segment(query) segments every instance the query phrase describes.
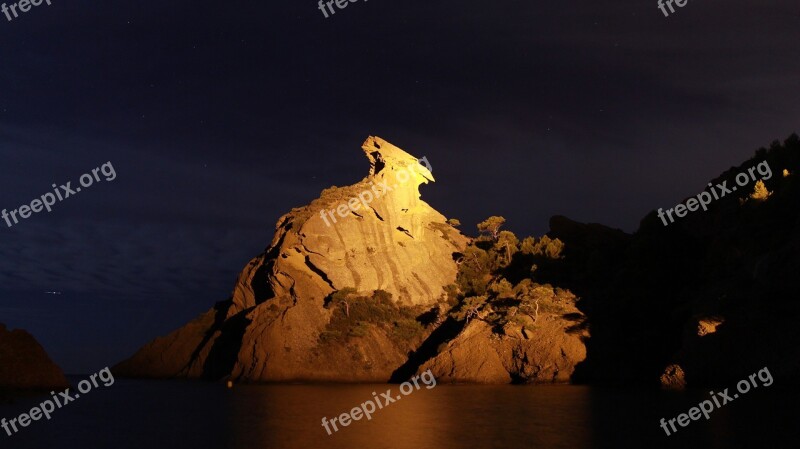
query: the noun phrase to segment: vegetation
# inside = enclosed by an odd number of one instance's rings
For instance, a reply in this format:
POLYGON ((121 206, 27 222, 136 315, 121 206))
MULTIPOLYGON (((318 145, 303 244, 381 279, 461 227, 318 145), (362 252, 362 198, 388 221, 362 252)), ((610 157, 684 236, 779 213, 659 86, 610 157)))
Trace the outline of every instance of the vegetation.
MULTIPOLYGON (((355 198, 365 190, 369 190, 369 185, 363 181, 353 185, 344 187, 332 186, 322 191, 320 197, 307 206, 293 209, 295 216, 294 221, 298 228, 314 215, 311 211, 322 209, 328 210, 337 208, 341 205, 346 205, 351 198, 355 198)), ((362 205, 356 213, 361 213, 364 208, 362 205)), ((341 219, 337 214, 336 219, 341 219)))
POLYGON ((749 197, 754 200, 761 201, 768 199, 771 194, 766 187, 763 181, 759 180, 756 184, 753 192, 749 197))
POLYGON ((469 322, 470 319, 478 317, 480 310, 485 306, 488 298, 485 294, 480 296, 471 296, 464 299, 459 306, 453 313, 452 315, 456 320, 469 322))
POLYGON ((532 237, 526 237, 523 241, 520 248, 523 254, 546 257, 552 259, 557 259, 561 258, 564 247, 564 243, 558 239, 551 239, 546 235, 537 240, 532 237))
POLYGON ((533 332, 542 314, 562 314, 574 309, 575 296, 567 291, 536 282, 536 274, 539 267, 552 268, 563 260, 564 243, 559 240, 544 236, 540 238, 527 237, 520 241, 513 232, 500 229, 505 222, 504 217, 493 216, 478 225, 478 229, 483 235, 471 243, 457 258, 459 269, 456 284, 446 287, 443 300, 453 306, 450 315, 455 320, 466 323, 474 319, 480 319, 489 323, 499 332, 509 323, 533 332))
MULTIPOLYGON (((564 245, 559 239, 527 237, 521 240, 512 232, 500 229, 506 220, 502 217, 494 216, 479 224, 478 229, 483 235, 475 239, 460 253, 454 255, 459 268, 455 284, 445 287, 440 304, 429 310, 397 304, 388 291, 376 290, 368 296, 351 288, 344 288, 330 295, 326 307, 333 311, 332 319, 320 337, 321 342, 335 343, 357 338, 368 338, 373 330, 381 330, 398 342, 411 342, 424 335, 426 326, 439 326, 449 317, 465 324, 477 319, 490 323, 499 333, 509 324, 532 332, 543 314, 562 314, 573 309, 575 297, 568 292, 536 281, 542 270, 553 269, 563 260, 564 245)), ((447 223, 431 223, 431 228, 441 232, 446 239, 453 226, 452 220, 447 223)))
POLYGON ((489 236, 494 240, 498 239, 499 230, 501 226, 506 222, 505 218, 498 216, 491 216, 486 220, 478 224, 477 226, 480 233, 485 234, 489 236))
POLYGON ((369 296, 359 294, 354 288, 346 287, 334 293, 330 296, 326 307, 333 310, 333 315, 325 330, 320 336, 320 342, 325 343, 341 342, 353 338, 359 338, 368 337, 372 329, 378 329, 383 330, 400 342, 407 342, 419 337, 424 333, 424 327, 418 318, 424 311, 419 307, 398 306, 392 299, 392 294, 383 290, 376 290, 369 296))

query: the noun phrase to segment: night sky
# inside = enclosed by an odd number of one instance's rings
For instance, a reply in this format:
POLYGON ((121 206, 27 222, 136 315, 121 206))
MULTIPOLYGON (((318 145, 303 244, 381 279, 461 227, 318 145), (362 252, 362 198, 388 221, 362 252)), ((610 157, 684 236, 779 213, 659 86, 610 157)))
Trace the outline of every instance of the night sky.
POLYGON ((800 130, 800 9, 797 0, 693 0, 666 18, 652 0, 494 1, 376 0, 355 2, 326 20, 314 0, 270 1, 121 1, 51 0, 9 22, 0 15, 0 208, 13 210, 70 181, 76 188, 80 175, 111 161, 118 178, 97 183, 10 228, 0 220, 0 322, 32 332, 67 373, 94 372, 127 357, 143 344, 174 329, 229 296, 238 271, 269 244, 278 216, 317 197, 322 188, 358 182, 369 170, 359 146, 368 135, 378 135, 431 163, 437 183, 423 187, 423 199, 447 216, 459 218, 469 234, 480 219, 501 214, 518 235, 543 234, 555 213, 633 231, 649 210, 669 207, 704 188, 710 178, 750 157, 757 148, 800 130))

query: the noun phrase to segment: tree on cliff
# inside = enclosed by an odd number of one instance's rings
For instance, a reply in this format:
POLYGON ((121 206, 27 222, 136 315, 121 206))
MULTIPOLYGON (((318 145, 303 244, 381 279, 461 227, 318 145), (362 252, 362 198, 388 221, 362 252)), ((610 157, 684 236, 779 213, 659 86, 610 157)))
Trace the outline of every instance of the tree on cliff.
POLYGON ((465 321, 467 324, 473 318, 478 317, 479 311, 486 303, 489 298, 485 294, 480 296, 472 296, 465 298, 460 308, 453 315, 456 320, 461 321, 465 321))
POLYGON ((564 248, 564 244, 559 238, 551 239, 546 235, 537 240, 535 237, 526 237, 521 244, 521 252, 525 254, 545 257, 551 259, 559 259, 564 248))
POLYGON ((503 250, 505 254, 505 261, 504 265, 510 264, 512 260, 513 254, 517 252, 519 241, 515 234, 509 231, 501 231, 498 235, 495 246, 496 250, 503 250))
POLYGON ((452 218, 447 220, 447 224, 448 224, 453 227, 457 227, 461 226, 461 222, 457 219, 456 218, 452 218))
POLYGON ((349 318, 350 314, 350 297, 356 293, 357 293, 356 289, 351 287, 346 287, 333 293, 331 301, 334 306, 341 306, 344 311, 346 316, 349 318))
POLYGON ((381 289, 374 290, 372 298, 376 301, 376 303, 380 305, 385 304, 392 304, 392 293, 386 291, 381 289))
POLYGON ((496 241, 498 237, 500 231, 500 227, 506 222, 505 218, 498 216, 492 216, 477 225, 479 232, 490 235, 492 239, 496 241))
POLYGON ((462 294, 466 295, 473 294, 481 295, 485 292, 486 286, 491 278, 491 273, 494 268, 492 257, 488 252, 480 248, 473 246, 468 246, 459 259, 459 272, 457 276, 457 282, 462 294))

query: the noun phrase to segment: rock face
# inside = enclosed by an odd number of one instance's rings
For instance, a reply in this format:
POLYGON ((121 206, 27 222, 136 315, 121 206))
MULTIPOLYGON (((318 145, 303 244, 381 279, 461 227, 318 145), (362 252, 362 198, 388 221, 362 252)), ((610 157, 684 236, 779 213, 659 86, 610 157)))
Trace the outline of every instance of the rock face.
POLYGON ((418 371, 423 372, 430 369, 439 381, 494 384, 511 383, 569 383, 577 364, 586 359, 586 349, 582 340, 588 336, 588 331, 575 324, 584 318, 575 306, 574 296, 567 294, 567 300, 560 301, 562 307, 558 313, 541 313, 535 321, 526 316, 521 321, 507 323, 498 334, 490 324, 480 319, 471 320, 456 338, 448 342, 435 357, 425 363, 418 371))
POLYGON ((686 388, 685 374, 682 368, 678 365, 670 365, 665 370, 664 374, 659 378, 663 389, 670 390, 682 390, 686 388))
POLYGON ((17 390, 39 390, 62 389, 68 387, 68 383, 62 371, 48 356, 40 344, 28 333, 22 330, 16 330, 8 331, 4 325, 0 323, 0 389, 17 390))
POLYGON ((431 172, 414 157, 379 138, 371 137, 361 146, 370 161, 369 175, 360 182, 349 187, 328 189, 308 206, 295 209, 281 218, 271 246, 266 255, 255 259, 240 281, 229 316, 258 304, 260 298, 246 287, 262 266, 266 268, 271 291, 263 293, 278 297, 321 298, 344 287, 352 287, 359 291, 386 290, 402 302, 417 304, 434 304, 442 294, 442 286, 452 282, 457 271, 451 255, 464 245, 465 239, 454 229, 445 225, 446 218, 420 199, 419 185, 435 181, 431 172))
POLYGON ((379 138, 368 138, 363 147, 371 166, 367 177, 350 187, 325 189, 320 198, 281 217, 271 246, 243 269, 230 298, 167 337, 159 338, 116 367, 117 375, 141 377, 231 378, 244 381, 402 381, 429 368, 441 382, 532 383, 574 382, 659 385, 674 390, 735 382, 766 366, 781 383, 800 376, 800 311, 794 279, 800 267, 800 138, 796 135, 757 152, 756 157, 720 175, 712 184, 734 186, 740 173, 754 173, 755 166, 764 180, 714 200, 705 211, 696 211, 665 227, 654 210, 632 235, 597 224, 584 224, 554 216, 548 236, 519 241, 513 233, 499 230, 505 219, 495 216, 478 226, 485 235, 469 241, 420 198, 418 185, 434 180, 430 171, 411 156, 379 138))
POLYGON ((331 380, 340 381, 386 381, 397 367, 403 364, 417 337, 398 340, 391 328, 363 325, 359 331, 371 337, 348 340, 346 345, 325 344, 321 339, 334 320, 338 308, 329 306, 332 293, 347 288, 366 295, 379 289, 392 295, 395 307, 432 308, 443 294, 443 287, 454 282, 458 268, 452 256, 465 246, 467 239, 445 222, 446 218, 420 199, 419 185, 435 181, 429 168, 404 151, 377 137, 369 137, 362 147, 370 163, 369 175, 361 181, 345 188, 332 187, 307 206, 294 209, 279 219, 272 243, 265 252, 252 260, 241 273, 230 300, 222 302, 184 327, 147 345, 131 358, 114 368, 121 376, 162 378, 179 377, 217 379, 229 376, 240 381, 331 380))

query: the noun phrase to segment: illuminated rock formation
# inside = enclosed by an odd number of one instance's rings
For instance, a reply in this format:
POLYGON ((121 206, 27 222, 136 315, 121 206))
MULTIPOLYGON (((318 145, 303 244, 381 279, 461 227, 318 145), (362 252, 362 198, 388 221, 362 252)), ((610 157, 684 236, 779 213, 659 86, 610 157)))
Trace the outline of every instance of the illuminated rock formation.
POLYGON ((434 181, 432 173, 413 156, 377 137, 369 137, 362 147, 370 163, 369 174, 361 181, 348 187, 327 189, 309 205, 294 209, 279 219, 273 241, 265 253, 253 259, 240 274, 231 299, 166 337, 155 340, 115 369, 120 374, 140 377, 181 377, 218 379, 227 376, 242 380, 265 381, 305 379, 316 380, 386 381, 394 369, 405 361, 407 352, 415 348, 407 342, 399 342, 387 331, 379 327, 369 329, 370 336, 344 345, 321 345, 320 337, 333 318, 334 309, 327 307, 332 293, 348 287, 368 295, 378 289, 390 293, 397 305, 427 307, 433 306, 442 297, 443 287, 454 282, 457 272, 453 254, 463 249, 467 239, 445 222, 446 218, 420 199, 419 185, 434 181))

